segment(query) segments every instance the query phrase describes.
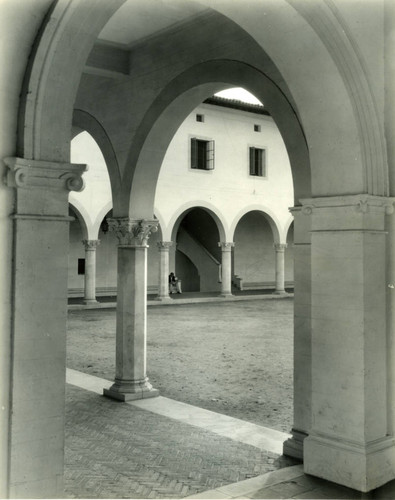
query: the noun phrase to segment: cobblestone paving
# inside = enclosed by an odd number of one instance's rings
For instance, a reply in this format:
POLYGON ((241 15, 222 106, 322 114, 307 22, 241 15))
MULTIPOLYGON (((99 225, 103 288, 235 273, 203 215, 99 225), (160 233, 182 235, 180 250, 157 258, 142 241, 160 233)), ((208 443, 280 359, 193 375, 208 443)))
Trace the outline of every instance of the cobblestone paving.
POLYGON ((118 403, 72 386, 67 386, 66 403, 65 494, 65 498, 181 498, 295 464, 293 460, 221 437, 210 432, 157 415, 126 404, 118 403))

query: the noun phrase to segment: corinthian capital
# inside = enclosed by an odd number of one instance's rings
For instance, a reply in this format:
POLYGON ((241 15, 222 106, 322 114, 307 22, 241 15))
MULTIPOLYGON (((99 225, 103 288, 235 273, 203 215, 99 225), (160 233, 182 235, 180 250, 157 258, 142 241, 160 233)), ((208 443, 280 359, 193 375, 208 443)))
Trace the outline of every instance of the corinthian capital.
POLYGON ((109 229, 115 232, 119 242, 120 246, 146 246, 150 235, 158 229, 158 220, 134 220, 126 217, 124 218, 116 218, 108 219, 109 229))
POLYGON ((96 247, 100 244, 100 240, 82 240, 82 242, 84 246, 86 251, 92 250, 92 251, 96 249, 96 247))
POLYGON ((223 251, 231 251, 232 247, 236 246, 235 245, 234 242, 219 242, 218 245, 222 250, 223 251))
POLYGON ((287 244, 281 243, 275 243, 274 246, 275 250, 279 252, 283 252, 287 248, 287 244))
POLYGON ((158 240, 157 245, 160 251, 161 250, 165 250, 163 251, 169 250, 169 249, 173 244, 173 242, 171 241, 159 241, 158 240))

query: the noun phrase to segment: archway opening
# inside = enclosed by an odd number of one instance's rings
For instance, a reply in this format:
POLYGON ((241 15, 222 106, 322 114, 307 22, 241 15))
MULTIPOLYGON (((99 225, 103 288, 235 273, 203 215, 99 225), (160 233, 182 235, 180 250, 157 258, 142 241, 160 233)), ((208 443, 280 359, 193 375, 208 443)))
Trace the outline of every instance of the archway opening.
POLYGON ((182 288, 184 292, 220 292, 220 275, 221 257, 218 245, 220 238, 216 222, 210 214, 204 209, 198 207, 190 210, 180 218, 176 239, 175 271, 177 276, 182 280, 182 288))

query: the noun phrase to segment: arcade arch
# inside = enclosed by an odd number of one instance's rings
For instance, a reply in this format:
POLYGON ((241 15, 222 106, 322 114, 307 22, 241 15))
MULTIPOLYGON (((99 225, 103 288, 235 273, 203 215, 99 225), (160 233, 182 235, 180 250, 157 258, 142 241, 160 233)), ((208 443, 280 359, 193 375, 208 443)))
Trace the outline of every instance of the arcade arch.
POLYGON ((172 233, 176 248, 174 268, 178 277, 183 279, 183 291, 193 291, 210 292, 221 291, 222 275, 222 264, 221 251, 219 247, 224 230, 221 218, 214 212, 198 205, 185 211, 179 215, 173 227, 172 233), (191 282, 195 290, 191 289, 191 282))
POLYGON ((286 244, 280 242, 280 233, 278 225, 268 214, 261 210, 255 209, 247 211, 237 220, 237 224, 234 229, 234 280, 242 290, 251 289, 274 289, 276 293, 285 293, 285 280, 290 281, 290 277, 284 275, 285 261, 284 257, 286 244))

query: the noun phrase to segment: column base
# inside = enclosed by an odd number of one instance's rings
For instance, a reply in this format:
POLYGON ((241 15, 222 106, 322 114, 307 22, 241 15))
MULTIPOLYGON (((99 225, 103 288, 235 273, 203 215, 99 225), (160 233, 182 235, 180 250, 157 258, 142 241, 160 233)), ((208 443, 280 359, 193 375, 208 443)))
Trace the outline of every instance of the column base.
POLYGON ((289 295, 287 294, 289 293, 284 290, 280 291, 282 290, 275 290, 274 293, 276 295, 289 295))
POLYGON ((87 305, 92 304, 96 304, 99 302, 95 299, 85 299, 84 298, 83 303, 87 305))
POLYGON ((304 448, 303 444, 306 437, 308 437, 308 434, 302 431, 297 430, 293 428, 291 432, 292 437, 287 440, 283 443, 283 454, 297 459, 303 461, 303 448, 304 448))
POLYGON ((219 296, 223 298, 231 298, 235 296, 231 293, 221 293, 219 296))
POLYGON ((171 298, 168 294, 167 296, 160 296, 159 298, 159 296, 154 299, 156 301, 167 301, 171 300, 171 298))
POLYGON ((349 442, 331 437, 315 435, 309 435, 304 442, 304 472, 363 492, 368 492, 387 483, 395 478, 395 442, 393 437, 387 437, 364 444, 349 442))
POLYGON ((151 384, 148 382, 148 378, 138 381, 129 381, 125 380, 119 381, 116 380, 114 384, 108 389, 103 389, 103 395, 110 398, 121 401, 125 402, 135 400, 151 398, 159 396, 159 391, 153 388, 151 384))

